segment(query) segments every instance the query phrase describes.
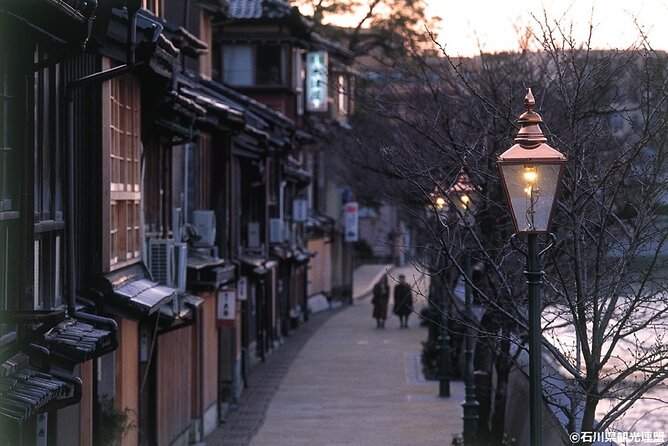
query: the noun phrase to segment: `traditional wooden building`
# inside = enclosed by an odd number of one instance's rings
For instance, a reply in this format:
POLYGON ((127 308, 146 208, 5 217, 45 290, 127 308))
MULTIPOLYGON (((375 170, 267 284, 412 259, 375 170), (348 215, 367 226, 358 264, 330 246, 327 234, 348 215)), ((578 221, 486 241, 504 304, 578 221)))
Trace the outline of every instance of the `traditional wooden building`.
POLYGON ((106 4, 96 11, 87 2, 4 2, 0 11, 2 42, 2 148, 3 206, 0 221, 2 263, 2 372, 3 388, 0 400, 4 438, 7 444, 90 443, 101 433, 97 367, 101 358, 113 353, 120 341, 121 332, 115 321, 82 300, 95 266, 87 262, 94 254, 94 246, 87 245, 99 221, 98 215, 80 212, 91 199, 100 205, 99 184, 83 182, 81 173, 89 167, 85 157, 99 147, 101 108, 101 95, 86 95, 78 88, 102 78, 98 48, 104 40, 111 49, 119 43, 109 31, 116 25, 134 32, 123 34, 131 40, 122 39, 123 54, 142 60, 152 58, 161 29, 149 19, 139 17, 137 7, 123 19, 113 18, 106 4), (82 192, 82 186, 90 186, 87 194, 82 192))
MULTIPOLYGON (((268 209, 274 225, 288 231, 281 242, 287 245, 276 247, 277 257, 286 263, 279 271, 284 271, 285 280, 290 282, 286 288, 306 295, 325 294, 328 298, 350 296, 352 276, 352 247, 342 241, 340 227, 341 207, 327 204, 327 189, 331 187, 325 177, 324 138, 327 126, 336 125, 346 126, 349 114, 353 111, 354 72, 349 68, 353 56, 344 49, 314 33, 311 24, 296 8, 281 0, 229 0, 228 21, 214 28, 213 76, 246 95, 284 114, 293 121, 296 127, 297 149, 283 159, 282 183, 283 205, 268 209), (285 252, 286 246, 300 249, 295 258, 311 257, 308 271, 287 264, 285 252)), ((308 316, 307 305, 287 298, 288 314, 308 316)))
POLYGON ((206 0, 194 2, 101 0, 97 2, 35 0, 27 2, 7 1, 0 8, 0 100, 0 370, 0 429, 9 434, 0 444, 87 444, 115 439, 118 444, 184 444, 203 440, 239 399, 254 365, 273 351, 308 315, 308 265, 318 253, 307 250, 315 216, 320 228, 334 220, 322 217, 313 187, 319 134, 307 128, 306 67, 310 51, 335 53, 327 42, 311 33, 309 24, 295 9, 278 0, 249 2, 206 0))

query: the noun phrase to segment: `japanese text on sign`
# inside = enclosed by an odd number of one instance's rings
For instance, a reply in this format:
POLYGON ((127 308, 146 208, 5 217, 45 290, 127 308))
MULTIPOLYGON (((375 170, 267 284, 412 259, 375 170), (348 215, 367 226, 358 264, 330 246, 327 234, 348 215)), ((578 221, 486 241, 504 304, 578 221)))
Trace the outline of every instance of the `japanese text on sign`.
POLYGON ((323 51, 307 52, 306 69, 306 105, 307 111, 314 112, 326 112, 328 103, 328 93, 327 89, 328 75, 328 54, 323 51))

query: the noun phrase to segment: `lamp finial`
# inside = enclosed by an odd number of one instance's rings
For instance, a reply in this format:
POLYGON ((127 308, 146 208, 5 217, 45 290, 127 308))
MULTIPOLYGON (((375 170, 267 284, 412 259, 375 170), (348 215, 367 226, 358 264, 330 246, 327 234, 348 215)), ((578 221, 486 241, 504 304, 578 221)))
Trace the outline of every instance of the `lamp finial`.
POLYGON ((542 143, 546 142, 546 139, 543 134, 539 124, 543 122, 539 114, 534 111, 535 100, 530 87, 528 89, 524 101, 527 111, 520 116, 518 122, 521 127, 514 141, 523 147, 529 149, 537 147, 542 143))
POLYGON ((535 104, 535 101, 531 88, 527 88, 527 93, 525 97, 524 102, 528 112, 532 112, 535 104))

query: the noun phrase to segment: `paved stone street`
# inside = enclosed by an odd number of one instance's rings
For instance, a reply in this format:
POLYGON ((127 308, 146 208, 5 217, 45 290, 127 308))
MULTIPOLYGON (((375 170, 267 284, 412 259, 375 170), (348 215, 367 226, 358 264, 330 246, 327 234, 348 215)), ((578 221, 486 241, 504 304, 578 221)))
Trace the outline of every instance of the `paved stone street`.
MULTIPOLYGON (((208 445, 352 445, 447 445, 462 429, 463 382, 451 382, 452 397, 438 398, 438 383, 424 380, 421 374, 420 358, 421 342, 426 339, 426 329, 420 327, 416 316, 411 317, 409 330, 401 330, 397 317, 390 317, 384 330, 376 329, 371 314, 370 300, 364 288, 357 285, 358 298, 353 306, 315 315, 251 374, 251 387, 244 393, 239 410, 233 413, 226 424, 207 439, 208 445)), ((413 268, 396 268, 390 272, 394 278, 401 272, 420 289, 426 290, 427 282, 413 268)), ((380 267, 358 279, 372 282, 380 271, 380 267)), ((418 310, 425 300, 417 296, 418 310)))

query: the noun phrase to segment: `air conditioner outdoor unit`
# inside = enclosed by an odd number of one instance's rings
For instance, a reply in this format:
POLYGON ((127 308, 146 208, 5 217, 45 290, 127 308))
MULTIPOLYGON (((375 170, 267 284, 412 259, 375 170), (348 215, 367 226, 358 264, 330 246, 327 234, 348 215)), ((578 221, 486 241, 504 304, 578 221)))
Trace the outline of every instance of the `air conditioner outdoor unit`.
POLYGON ((187 248, 187 244, 183 243, 175 243, 173 239, 159 239, 153 238, 149 240, 148 259, 148 267, 154 280, 161 284, 177 289, 183 292, 186 288, 187 248))
POLYGON ((260 248, 260 222, 249 222, 248 224, 247 245, 249 249, 256 249, 260 248))
POLYGON ((270 243, 280 243, 284 241, 283 232, 284 234, 283 225, 284 221, 279 218, 270 218, 270 243))
POLYGON ((200 238, 192 244, 195 247, 209 247, 214 246, 216 234, 216 221, 215 212, 210 210, 197 210, 193 212, 193 225, 197 233, 200 238))
POLYGON ((148 268, 154 280, 161 284, 170 286, 173 281, 175 267, 174 260, 174 243, 173 239, 163 239, 149 238, 148 259, 148 268))

